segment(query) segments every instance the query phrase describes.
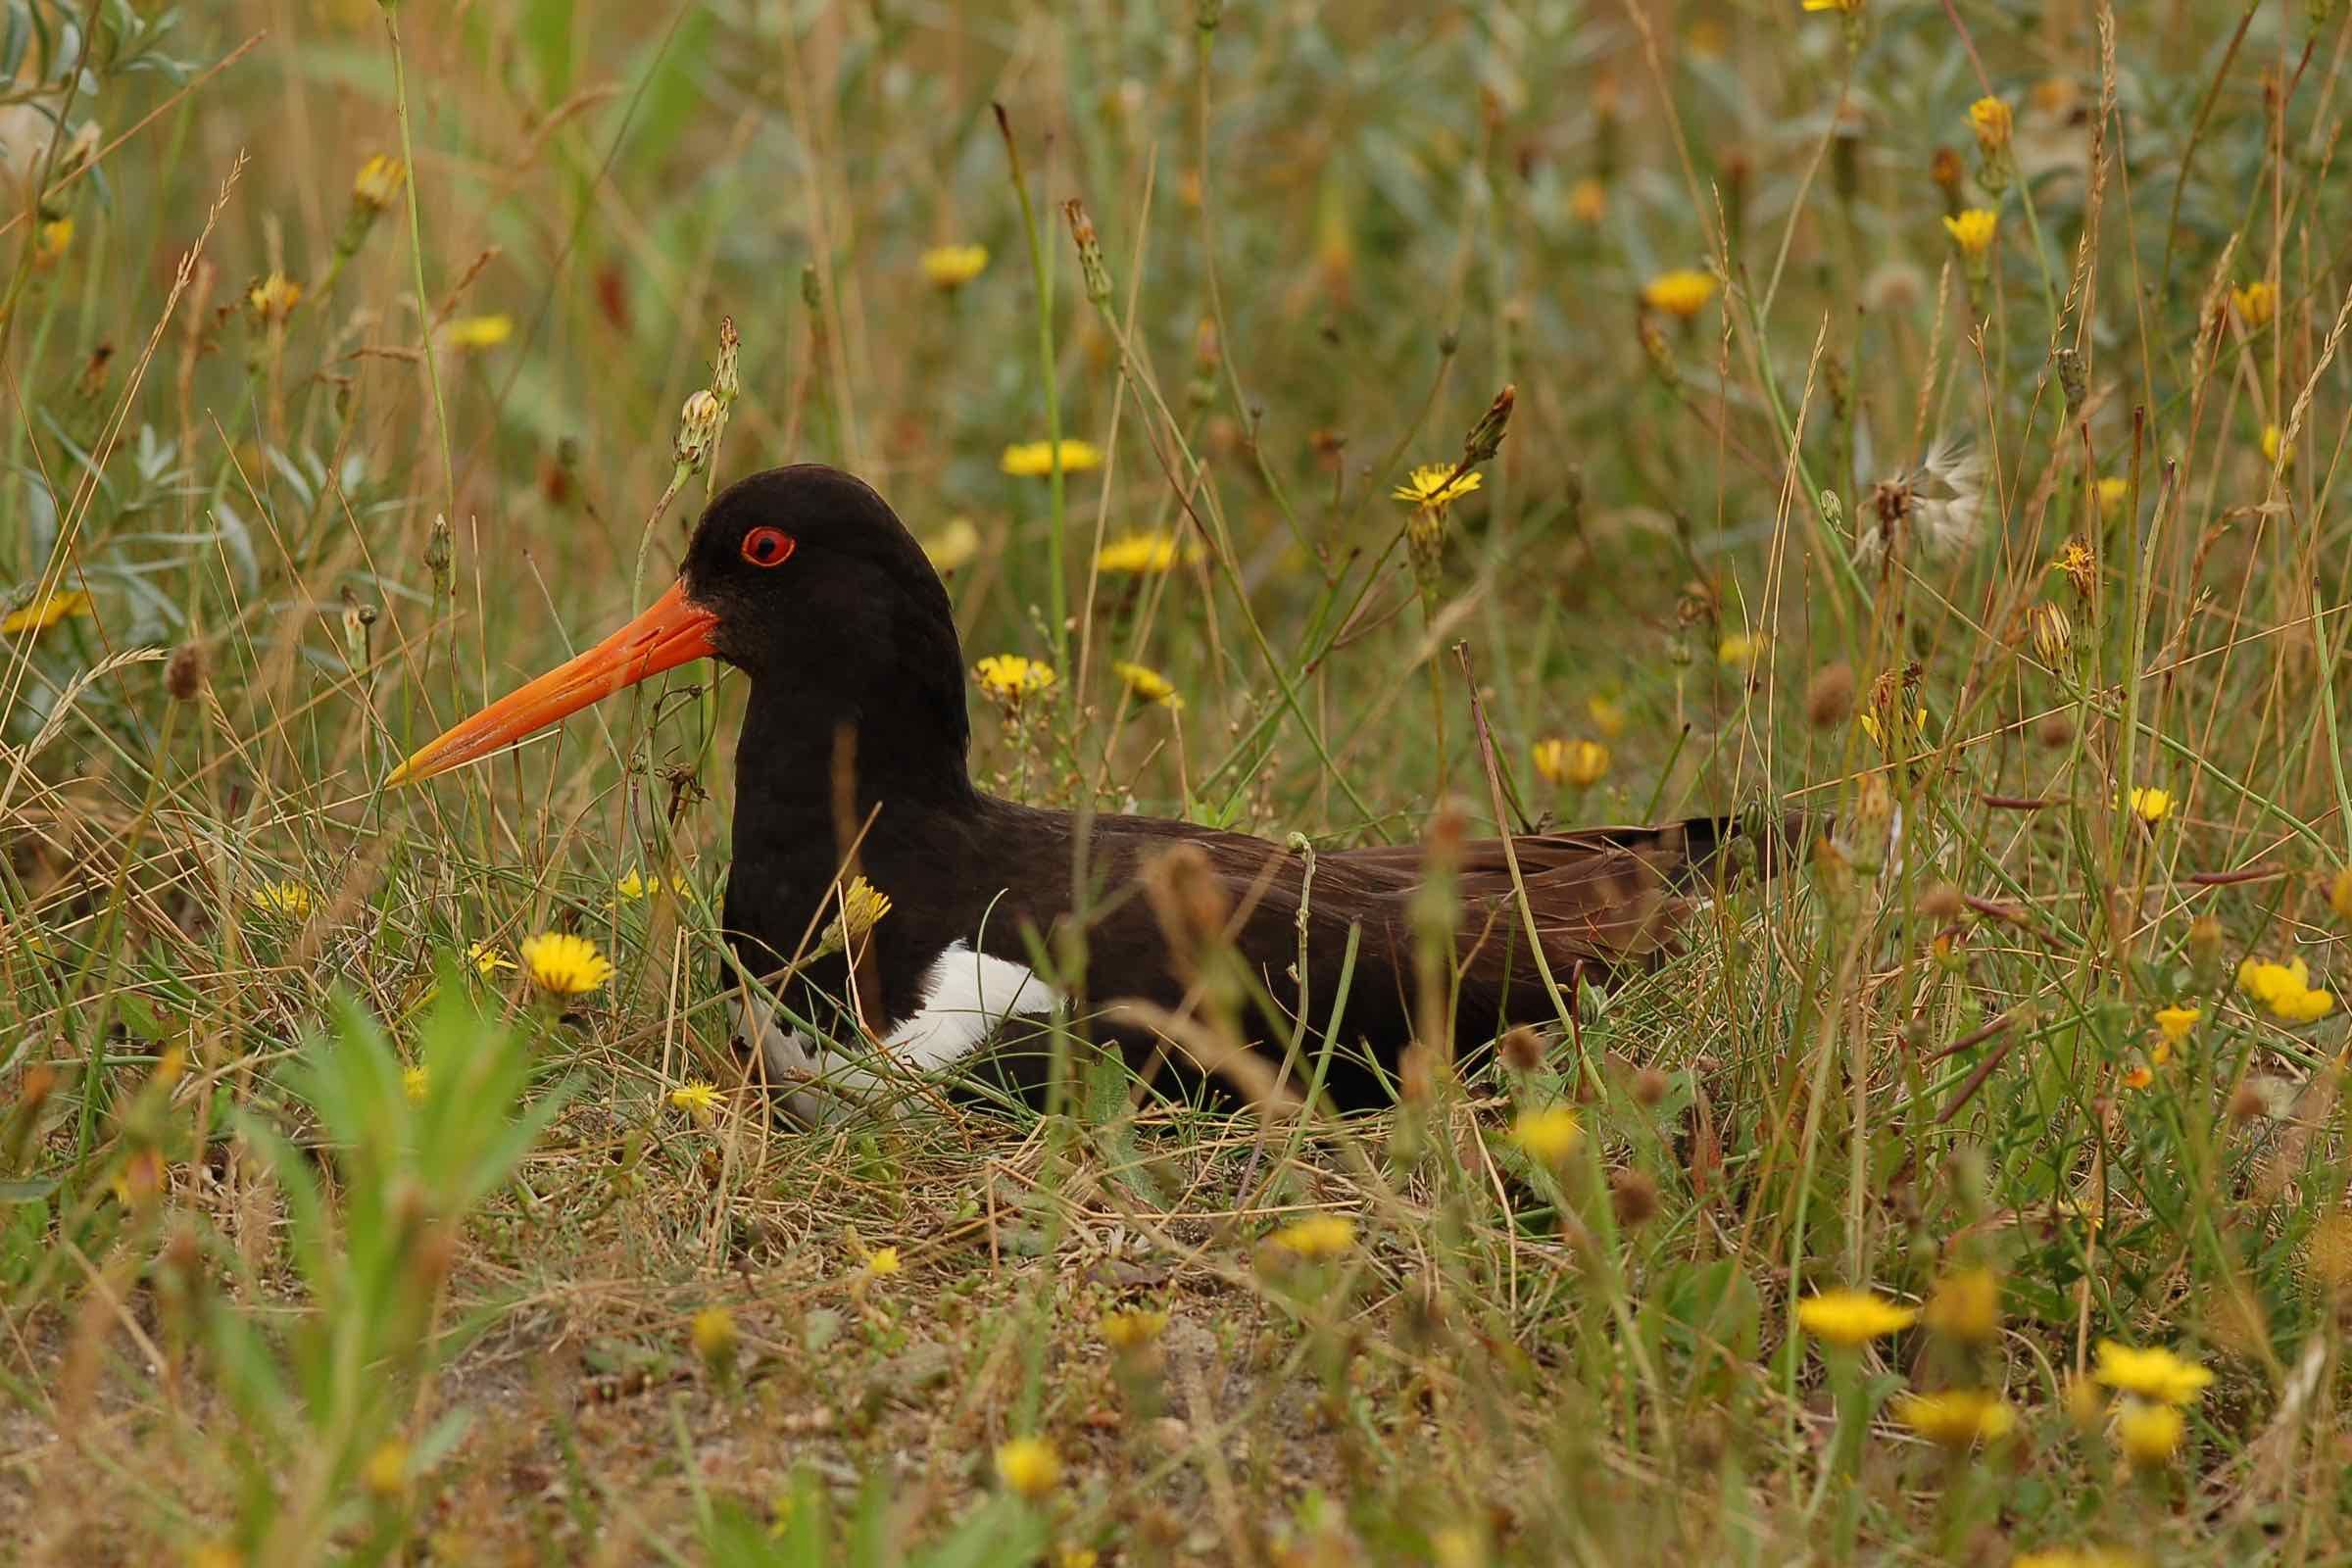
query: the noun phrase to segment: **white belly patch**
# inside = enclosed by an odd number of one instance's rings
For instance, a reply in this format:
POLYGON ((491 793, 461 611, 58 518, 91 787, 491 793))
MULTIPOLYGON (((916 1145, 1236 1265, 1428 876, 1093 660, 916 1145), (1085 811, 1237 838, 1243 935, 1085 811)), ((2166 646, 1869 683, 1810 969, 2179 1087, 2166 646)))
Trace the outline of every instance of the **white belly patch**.
MULTIPOLYGON (((960 939, 941 952, 925 975, 918 1009, 888 1034, 882 1050, 901 1072, 928 1072, 959 1061, 989 1042, 1010 1017, 1050 1015, 1061 1001, 1059 994, 1024 964, 975 951, 960 939)), ((850 1055, 818 1050, 805 1032, 782 1028, 766 1001, 755 995, 739 1001, 741 1038, 759 1049, 772 1084, 787 1091, 791 1111, 806 1120, 824 1119, 823 1098, 810 1092, 817 1080, 854 1091, 873 1090, 889 1082, 886 1074, 850 1055)))

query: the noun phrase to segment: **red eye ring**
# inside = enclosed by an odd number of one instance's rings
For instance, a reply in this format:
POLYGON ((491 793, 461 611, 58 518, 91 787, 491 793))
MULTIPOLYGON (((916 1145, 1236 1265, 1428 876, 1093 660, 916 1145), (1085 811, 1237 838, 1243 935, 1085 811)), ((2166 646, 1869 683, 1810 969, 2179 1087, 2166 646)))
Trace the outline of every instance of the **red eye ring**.
POLYGON ((796 547, 796 541, 791 535, 774 526, 760 526, 753 529, 744 536, 741 546, 741 555, 745 561, 761 567, 772 567, 780 564, 790 557, 796 547))

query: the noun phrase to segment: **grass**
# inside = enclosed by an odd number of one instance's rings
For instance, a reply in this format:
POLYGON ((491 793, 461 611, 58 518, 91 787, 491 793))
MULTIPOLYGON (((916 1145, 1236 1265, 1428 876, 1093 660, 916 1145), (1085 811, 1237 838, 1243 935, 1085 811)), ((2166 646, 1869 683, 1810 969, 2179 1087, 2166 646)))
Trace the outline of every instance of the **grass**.
POLYGON ((0 1552, 9 1562, 1287 1562, 2345 1560, 2345 1329, 2352 1283, 2341 1084, 2352 823, 2343 740, 2352 522, 2336 492, 2352 401, 2342 6, 1598 4, 1322 8, 913 6, 221 5, 145 16, 123 0, 7 0, 0 592, 0 1552), (1541 1050, 1420 1064, 1386 1116, 1214 1115, 1091 1089, 1052 1116, 907 1107, 812 1133, 777 1121, 730 1050, 715 933, 741 681, 700 665, 470 772, 387 796, 378 784, 414 743, 593 639, 654 592, 716 483, 802 458, 867 474, 945 562, 968 652, 1044 661, 1054 683, 1008 705, 974 692, 980 776, 1024 800, 1182 815, 1324 847, 1423 838, 1449 797, 1474 829, 1795 808, 1814 826, 1776 875, 1720 897, 1657 969, 1571 998, 1541 1050), (617 966, 609 984, 551 999, 512 960, 544 931, 585 936, 617 966), (1437 511, 1390 496, 1422 464, 1481 481, 1437 511), (1871 1291, 1889 1330, 1841 1344, 1829 1291, 1871 1291), (1008 475, 1004 448, 1060 436, 1103 457, 1008 475), (950 288, 921 260, 942 245, 986 245, 988 266, 950 288), (1464 439, 1508 385, 1508 436, 1468 468, 1464 439), (2136 1380, 2103 1340, 2202 1367, 2136 1380), (1183 706, 1138 700, 1114 664, 1157 671, 1183 706))

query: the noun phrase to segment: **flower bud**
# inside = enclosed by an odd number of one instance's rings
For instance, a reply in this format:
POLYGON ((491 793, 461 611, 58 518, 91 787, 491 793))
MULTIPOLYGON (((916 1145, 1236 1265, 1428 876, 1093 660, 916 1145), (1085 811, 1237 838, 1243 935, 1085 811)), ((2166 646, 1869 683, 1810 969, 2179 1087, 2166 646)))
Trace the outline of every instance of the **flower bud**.
POLYGON ((699 472, 708 462, 723 421, 724 408, 717 396, 706 388, 693 394, 685 401, 681 411, 674 452, 675 462, 699 472))

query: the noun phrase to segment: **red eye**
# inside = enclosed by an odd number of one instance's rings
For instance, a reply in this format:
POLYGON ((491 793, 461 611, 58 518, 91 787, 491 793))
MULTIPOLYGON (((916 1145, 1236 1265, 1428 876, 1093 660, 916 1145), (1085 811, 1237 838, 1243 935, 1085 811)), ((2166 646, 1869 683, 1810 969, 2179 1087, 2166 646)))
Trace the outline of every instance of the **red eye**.
POLYGON ((773 526, 761 526, 751 530, 742 540, 741 551, 744 560, 759 566, 770 567, 780 564, 793 553, 796 543, 792 536, 773 526))

